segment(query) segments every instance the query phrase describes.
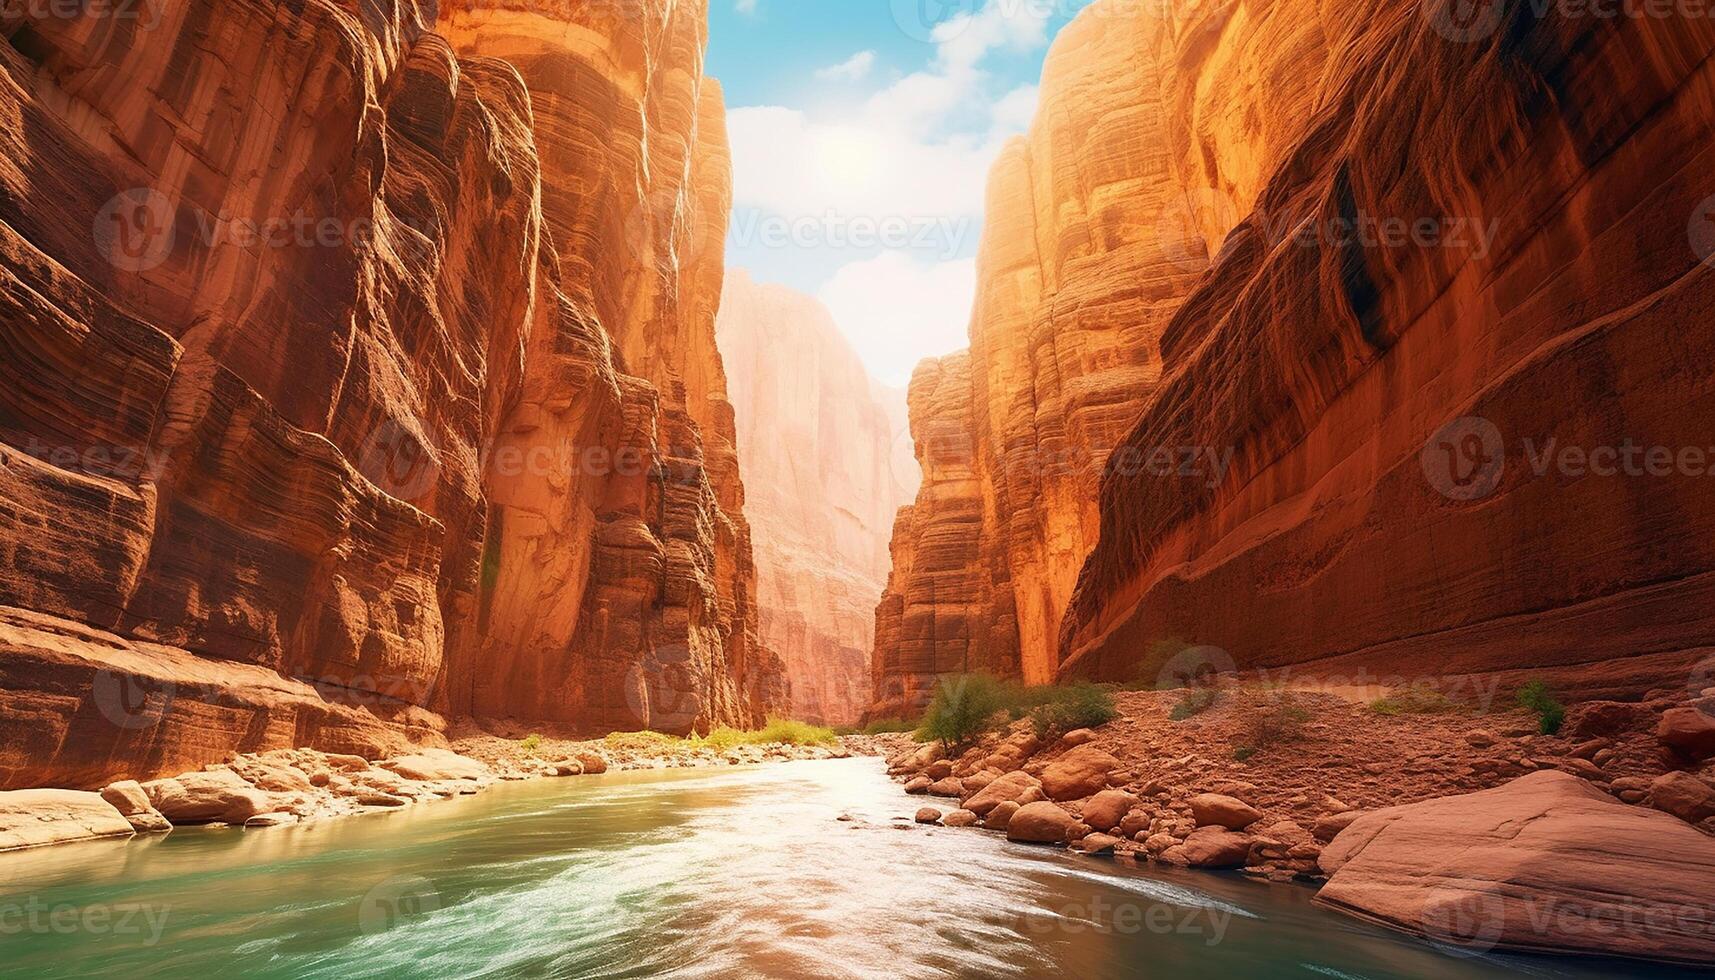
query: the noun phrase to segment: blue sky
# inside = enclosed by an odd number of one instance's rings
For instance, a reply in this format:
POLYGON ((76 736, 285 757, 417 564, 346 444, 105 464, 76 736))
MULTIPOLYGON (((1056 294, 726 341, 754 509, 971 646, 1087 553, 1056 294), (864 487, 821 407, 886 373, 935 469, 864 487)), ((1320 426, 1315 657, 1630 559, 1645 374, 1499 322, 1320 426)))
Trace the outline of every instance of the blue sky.
POLYGON ((1005 140, 1029 127, 1042 60, 1052 36, 1086 0, 711 0, 708 69, 725 87, 734 160, 734 214, 727 245, 728 263, 748 269, 758 281, 782 283, 822 299, 873 375, 885 383, 903 385, 918 359, 964 347, 986 170, 1005 140))

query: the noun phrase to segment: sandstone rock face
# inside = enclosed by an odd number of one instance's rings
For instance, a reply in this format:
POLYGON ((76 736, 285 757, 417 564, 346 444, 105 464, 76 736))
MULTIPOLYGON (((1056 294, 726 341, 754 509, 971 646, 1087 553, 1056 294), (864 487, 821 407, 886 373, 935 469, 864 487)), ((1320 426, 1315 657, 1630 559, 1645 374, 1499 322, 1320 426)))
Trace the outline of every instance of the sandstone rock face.
POLYGON ((877 690, 922 691, 929 675, 974 665, 1009 669, 1029 681, 1074 676, 1131 680, 1156 644, 1170 637, 1225 649, 1239 666, 1313 665, 1319 672, 1393 671, 1432 661, 1446 675, 1519 667, 1565 669, 1643 654, 1654 658, 1634 694, 1684 670, 1714 639, 1714 502, 1703 478, 1681 473, 1679 449, 1702 446, 1715 410, 1715 382, 1682 369, 1715 350, 1702 204, 1715 189, 1700 148, 1672 135, 1707 127, 1715 27, 1678 18, 1615 21, 1509 9, 1493 31, 1461 42, 1379 0, 1296 8, 1276 0, 1259 7, 1193 2, 1166 18, 1127 16, 1114 4, 1094 4, 1060 33, 1045 65, 1037 121, 993 166, 969 352, 926 365, 912 399, 914 433, 933 419, 964 438, 955 465, 927 466, 919 500, 897 523, 895 581, 878 609, 877 690), (1587 468, 1593 450, 1661 446, 1674 460, 1654 473, 1587 468))
POLYGON ((32 785, 64 771, 91 785, 318 736, 301 726, 354 700, 373 728, 412 710, 558 720, 597 729, 745 724, 785 701, 781 665, 757 641, 754 579, 731 421, 714 334, 729 180, 720 90, 702 75, 702 5, 357 4, 319 0, 287 6, 199 1, 176 5, 148 32, 101 14, 7 19, 0 55, 0 595, 0 604, 41 616, 4 653, 0 747, 29 746, 36 765, 8 764, 2 785, 32 785), (184 724, 140 734, 101 717, 94 682, 136 683, 162 647, 188 657, 169 714, 184 724), (323 708, 227 698, 227 666, 265 671, 261 687, 308 689, 323 708), (114 664, 114 649, 87 629, 147 651, 143 663, 114 664))
POLYGON ((114 806, 97 793, 71 790, 35 789, 0 792, 0 852, 39 846, 105 838, 121 838, 133 836, 133 826, 114 806))
POLYGON ((1712 909, 1707 883, 1715 873, 1715 841, 1667 814, 1621 804, 1573 775, 1539 771, 1494 789, 1376 811, 1357 820, 1322 851, 1320 866, 1332 876, 1315 899, 1382 923, 1452 945, 1483 950, 1498 948, 1621 955, 1684 962, 1715 963, 1715 939, 1707 929, 1712 909))
POLYGON ((791 680, 792 717, 828 724, 853 724, 870 702, 869 653, 874 643, 874 610, 889 573, 889 535, 895 514, 916 490, 915 473, 899 451, 906 434, 894 431, 894 418, 904 416, 904 394, 873 381, 820 302, 785 287, 755 283, 743 270, 728 270, 716 327, 737 423, 737 446, 746 474, 745 513, 751 524, 756 558, 760 636, 765 645, 782 656, 791 680))

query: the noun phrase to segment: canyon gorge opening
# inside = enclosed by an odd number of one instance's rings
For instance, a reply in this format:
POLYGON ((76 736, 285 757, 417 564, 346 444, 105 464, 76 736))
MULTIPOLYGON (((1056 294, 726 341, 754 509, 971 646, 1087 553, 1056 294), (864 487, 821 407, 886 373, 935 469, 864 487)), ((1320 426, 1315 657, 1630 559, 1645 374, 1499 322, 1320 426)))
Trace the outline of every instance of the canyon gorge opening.
POLYGON ((1660 975, 1715 964, 1715 379, 1714 24, 1698 4, 1252 0, 787 4, 774 0, 0 0, 0 868, 0 940, 31 975, 160 974, 239 961, 250 975, 573 976, 670 972, 695 959, 706 976, 1142 976, 1153 958, 1189 975, 1660 975), (924 922, 894 927, 864 909, 907 895, 924 922), (223 873, 250 883, 229 908, 214 900, 223 873), (801 854, 850 847, 862 873, 801 854), (293 859, 349 870, 303 878, 293 859), (565 914, 581 902, 621 924, 565 914))

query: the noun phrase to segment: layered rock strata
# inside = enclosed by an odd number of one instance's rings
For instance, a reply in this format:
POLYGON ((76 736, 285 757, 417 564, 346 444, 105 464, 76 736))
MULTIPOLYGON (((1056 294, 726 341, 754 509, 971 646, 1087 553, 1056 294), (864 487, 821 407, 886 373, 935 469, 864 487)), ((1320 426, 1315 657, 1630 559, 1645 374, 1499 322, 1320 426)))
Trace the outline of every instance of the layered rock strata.
POLYGON ((366 733, 355 741, 384 752, 400 712, 432 733, 434 712, 548 718, 603 728, 689 728, 754 720, 785 695, 778 662, 757 643, 748 533, 714 333, 728 177, 719 89, 702 77, 703 9, 693 4, 477 13, 410 3, 311 2, 287 8, 249 2, 150 6, 147 22, 94 7, 77 16, 7 16, 0 57, 0 537, 0 602, 9 612, 0 703, 1 786, 145 776, 230 753, 316 743, 322 730, 366 733), (116 726, 99 707, 98 684, 136 685, 165 672, 176 693, 149 726, 116 726), (252 670, 245 688, 274 694, 231 696, 224 674, 252 670))
POLYGON ((745 512, 751 524, 756 557, 760 635, 764 645, 782 655, 792 680, 790 711, 795 718, 835 725, 854 723, 870 701, 868 656, 873 644, 874 610, 889 571, 888 534, 896 513, 917 483, 907 432, 895 432, 893 418, 904 416, 904 394, 874 382, 821 303, 785 287, 754 282, 743 270, 728 270, 716 329, 737 420, 737 446, 747 470, 745 512))
MULTIPOLYGON (((1130 679, 1153 669, 1149 652, 1172 640, 1221 648, 1240 667, 1292 667, 1354 676, 1531 668, 1569 679, 1623 657, 1658 657, 1650 682, 1684 670, 1715 642, 1707 594, 1715 557, 1704 544, 1715 518, 1702 460, 1715 389, 1688 367, 1710 354, 1707 209, 1706 147, 1679 134, 1707 129, 1715 28, 1699 18, 1588 18, 1518 6, 1460 26, 1437 3, 1411 8, 1375 0, 1319 9, 1195 3, 1167 18, 1131 17, 1117 4, 1093 4, 1059 35, 1046 65, 1036 123, 993 167, 973 324, 968 399, 939 398, 954 428, 969 413, 976 546, 990 594, 958 592, 942 607, 908 574, 889 597, 919 595, 920 618, 979 619, 1017 637, 1020 677, 1130 679)), ((968 636, 949 628, 896 676, 920 688, 923 664, 964 662, 968 636)), ((904 520, 908 570, 935 564, 911 530, 918 508, 904 520)), ((906 663, 879 638, 875 663, 906 663)))

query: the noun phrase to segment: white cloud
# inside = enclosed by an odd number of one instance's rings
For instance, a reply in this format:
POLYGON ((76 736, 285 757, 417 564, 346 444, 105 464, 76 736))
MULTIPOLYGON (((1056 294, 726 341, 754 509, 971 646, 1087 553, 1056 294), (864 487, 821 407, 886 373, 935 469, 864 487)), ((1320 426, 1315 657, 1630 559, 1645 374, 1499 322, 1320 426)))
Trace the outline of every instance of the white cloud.
POLYGON ((756 13, 758 0, 735 0, 734 8, 737 12, 747 15, 752 15, 756 13))
POLYGON ((827 80, 844 81, 858 81, 867 76, 873 67, 876 59, 876 53, 872 50, 865 50, 856 53, 843 62, 820 69, 815 72, 816 77, 827 80))
POLYGON ((870 372, 884 384, 903 386, 907 381, 920 358, 950 353, 967 346, 967 327, 975 289, 975 260, 965 259, 943 262, 921 261, 897 252, 886 252, 873 258, 844 265, 819 291, 817 298, 825 305, 870 372))
POLYGON ((1026 131, 1033 120, 1039 99, 1038 87, 1034 85, 1021 85, 996 101, 991 114, 994 127, 1004 134, 1009 134, 1026 131))

